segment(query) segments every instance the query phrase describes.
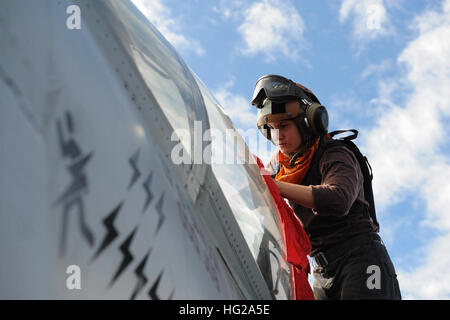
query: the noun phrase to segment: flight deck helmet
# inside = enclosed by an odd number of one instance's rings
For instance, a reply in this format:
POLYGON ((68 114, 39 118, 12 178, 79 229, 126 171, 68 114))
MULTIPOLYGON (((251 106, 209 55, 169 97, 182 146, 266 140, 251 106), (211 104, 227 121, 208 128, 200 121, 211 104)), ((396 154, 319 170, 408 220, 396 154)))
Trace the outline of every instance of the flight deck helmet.
POLYGON ((316 136, 325 134, 328 130, 328 114, 326 108, 320 104, 320 102, 313 92, 300 84, 296 83, 291 80, 278 75, 265 75, 258 79, 256 83, 251 103, 258 108, 258 114, 257 127, 264 136, 270 140, 270 130, 267 123, 288 119, 294 120, 302 135, 306 134, 316 136))

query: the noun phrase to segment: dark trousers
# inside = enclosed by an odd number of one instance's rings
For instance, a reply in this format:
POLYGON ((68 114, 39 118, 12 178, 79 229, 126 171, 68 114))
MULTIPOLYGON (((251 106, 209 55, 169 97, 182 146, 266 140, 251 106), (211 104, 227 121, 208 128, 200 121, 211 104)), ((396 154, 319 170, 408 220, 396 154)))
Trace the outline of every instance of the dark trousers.
MULTIPOLYGON (((313 272, 314 279, 313 288, 315 299, 320 300, 325 300, 332 299, 337 300, 358 299, 367 300, 371 299, 398 300, 402 299, 396 273, 393 265, 386 249, 380 238, 376 239, 367 235, 365 236, 359 236, 349 242, 345 242, 345 247, 338 245, 335 246, 335 251, 341 250, 342 254, 330 261, 317 265, 317 259, 313 272)), ((332 248, 327 252, 334 252, 332 248)))

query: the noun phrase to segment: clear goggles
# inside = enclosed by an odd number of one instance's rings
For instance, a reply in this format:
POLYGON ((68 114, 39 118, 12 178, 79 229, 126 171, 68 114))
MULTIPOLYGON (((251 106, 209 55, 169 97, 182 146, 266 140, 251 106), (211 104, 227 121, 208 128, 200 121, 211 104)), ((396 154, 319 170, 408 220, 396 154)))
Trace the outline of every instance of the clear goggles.
POLYGON ((252 105, 254 105, 258 108, 263 108, 263 103, 266 97, 270 99, 271 101, 281 103, 300 98, 310 101, 310 99, 300 87, 296 85, 293 81, 277 75, 265 75, 259 79, 256 83, 252 99, 252 105))

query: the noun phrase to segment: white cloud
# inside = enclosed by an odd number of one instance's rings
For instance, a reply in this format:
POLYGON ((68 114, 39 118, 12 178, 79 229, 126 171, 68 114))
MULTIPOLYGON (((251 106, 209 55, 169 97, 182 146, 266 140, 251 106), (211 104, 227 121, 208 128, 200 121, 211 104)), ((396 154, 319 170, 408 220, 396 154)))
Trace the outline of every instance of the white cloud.
POLYGON ((239 126, 247 128, 256 127, 256 108, 250 104, 249 99, 245 98, 244 96, 233 93, 230 89, 234 86, 234 80, 230 80, 230 81, 220 87, 218 90, 214 91, 214 95, 230 118, 231 118, 236 127, 240 127, 239 126), (251 109, 255 109, 254 113, 251 109))
MULTIPOLYGON (((420 188, 429 175, 427 171, 436 163, 436 151, 440 143, 445 142, 444 125, 445 116, 450 115, 450 62, 447 58, 450 54, 450 10, 443 13, 440 17, 449 16, 441 25, 427 31, 421 32, 417 39, 411 42, 398 58, 398 62, 404 65, 407 70, 406 74, 399 76, 398 84, 394 84, 399 90, 403 89, 411 92, 404 106, 400 106, 393 103, 385 109, 383 115, 377 120, 375 128, 371 130, 367 148, 371 153, 370 158, 377 169, 377 175, 374 182, 378 197, 383 204, 387 204, 395 199, 396 194, 406 189, 420 188)), ((388 95, 378 97, 382 99, 390 100, 388 95)))
POLYGON ((278 0, 272 1, 264 0, 254 4, 246 10, 245 17, 245 21, 240 25, 238 29, 244 39, 246 45, 242 50, 244 54, 251 54, 263 53, 271 60, 276 60, 281 53, 285 57, 295 60, 299 57, 299 52, 298 48, 301 47, 301 43, 305 26, 303 20, 294 6, 287 2, 278 0))
POLYGON ((276 149, 273 144, 266 139, 259 131, 256 126, 257 116, 256 108, 250 104, 249 99, 241 95, 233 93, 232 90, 234 83, 234 79, 232 79, 218 89, 213 94, 233 123, 235 127, 239 132, 246 142, 251 152, 259 157, 265 165, 269 161, 272 154, 276 149))
POLYGON ((330 120, 331 119, 329 131, 342 129, 347 128, 347 129, 359 127, 359 123, 362 119, 367 118, 370 111, 367 110, 366 103, 358 97, 356 93, 350 91, 346 92, 341 92, 332 96, 330 100, 329 104, 333 108, 327 108, 330 120))
POLYGON ((374 127, 364 134, 367 138, 364 148, 371 162, 374 173, 374 193, 381 212, 407 195, 421 201, 426 207, 422 221, 416 219, 417 227, 435 231, 437 238, 427 240, 427 246, 424 251, 423 263, 411 271, 398 270, 401 288, 405 298, 424 299, 450 299, 450 276, 447 271, 450 267, 449 248, 450 238, 450 154, 441 151, 440 146, 448 141, 446 128, 449 122, 450 110, 450 27, 450 0, 446 0, 440 12, 430 11, 423 14, 412 22, 418 32, 417 38, 409 43, 398 58, 398 63, 404 71, 399 74, 397 81, 390 78, 388 82, 380 81, 380 96, 374 101, 387 102, 382 108, 381 116, 377 119, 374 127), (393 96, 401 94, 408 97, 402 102, 393 102, 393 96), (396 89, 384 92, 387 82, 396 89))
POLYGON ((377 64, 369 64, 366 68, 361 75, 362 79, 365 79, 371 76, 377 75, 379 76, 385 72, 392 68, 392 62, 389 60, 384 60, 377 64))
POLYGON ((424 251, 428 254, 423 259, 424 263, 412 271, 409 272, 400 270, 398 272, 398 277, 403 295, 402 299, 430 299, 434 300, 439 299, 450 299, 450 273, 448 272, 450 264, 450 255, 447 254, 450 252, 450 235, 448 232, 446 235, 440 236, 430 242, 424 251))
POLYGON ((427 215, 423 224, 434 228, 441 231, 450 231, 450 211, 449 207, 450 203, 449 197, 450 193, 450 166, 448 163, 448 157, 437 161, 431 168, 428 169, 428 175, 431 176, 427 180, 422 189, 424 193, 424 196, 427 200, 427 215))
POLYGON ((305 30, 305 25, 302 18, 295 7, 291 2, 279 0, 262 0, 250 3, 247 1, 221 1, 218 6, 213 7, 213 10, 220 14, 223 20, 227 20, 231 19, 240 24, 237 29, 243 40, 243 46, 238 50, 245 55, 252 55, 261 54, 266 57, 269 61, 273 61, 281 57, 295 61, 299 58, 300 50, 304 45, 303 34, 305 30))
POLYGON ((234 19, 242 19, 243 12, 247 7, 248 9, 248 2, 244 0, 245 1, 239 0, 219 0, 219 4, 215 5, 212 7, 213 11, 217 13, 221 16, 223 20, 234 19))
POLYGON ((163 5, 161 0, 131 0, 134 4, 142 13, 163 35, 174 47, 181 51, 190 50, 201 56, 204 54, 204 50, 199 41, 199 40, 186 37, 181 31, 182 27, 178 19, 172 17, 171 10, 163 5))
POLYGON ((353 19, 353 33, 358 40, 371 40, 384 35, 390 34, 392 31, 392 24, 389 23, 389 17, 383 0, 344 0, 341 5, 339 12, 340 23, 345 23, 351 16, 353 19))

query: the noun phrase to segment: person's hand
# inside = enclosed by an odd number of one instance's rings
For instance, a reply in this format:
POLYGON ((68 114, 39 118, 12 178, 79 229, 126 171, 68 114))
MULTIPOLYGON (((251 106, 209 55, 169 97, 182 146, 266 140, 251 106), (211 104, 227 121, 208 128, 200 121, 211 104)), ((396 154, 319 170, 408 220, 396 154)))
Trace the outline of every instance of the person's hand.
POLYGON ((282 196, 305 207, 316 209, 314 199, 312 194, 312 190, 311 186, 307 186, 286 182, 279 181, 275 181, 275 183, 282 196))

